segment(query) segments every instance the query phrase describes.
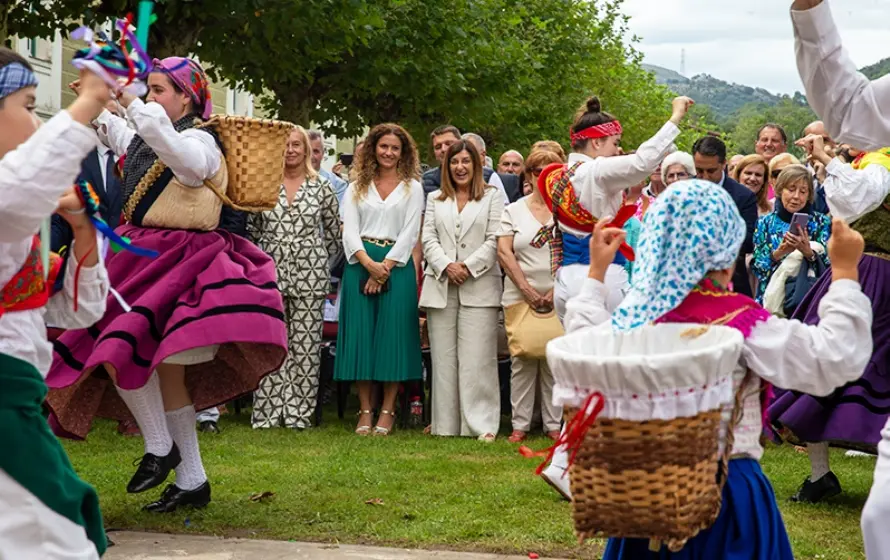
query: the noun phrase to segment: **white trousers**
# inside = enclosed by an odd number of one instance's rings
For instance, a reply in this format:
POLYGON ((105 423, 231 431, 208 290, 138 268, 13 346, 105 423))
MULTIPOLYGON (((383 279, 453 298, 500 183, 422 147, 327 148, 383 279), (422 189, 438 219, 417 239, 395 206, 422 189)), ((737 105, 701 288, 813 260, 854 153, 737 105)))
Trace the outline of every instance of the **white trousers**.
POLYGON ((556 431, 560 429, 561 419, 561 409, 552 404, 552 396, 554 383, 552 374, 545 359, 528 359, 513 356, 511 360, 511 389, 512 423, 513 429, 525 432, 529 432, 535 411, 536 391, 540 387, 540 399, 537 401, 540 405, 541 418, 545 432, 556 431))
POLYGON ((890 419, 881 432, 882 438, 878 445, 878 458, 875 471, 873 484, 867 501, 862 513, 861 523, 866 553, 868 560, 890 560, 890 515, 890 419))
POLYGON ((485 434, 497 434, 500 420, 500 397, 497 358, 497 335, 498 307, 468 307, 460 305, 457 287, 449 286, 448 300, 445 309, 427 309, 432 368, 432 434, 443 436, 479 436, 485 434))
MULTIPOLYGON (((579 293, 588 276, 589 270, 589 265, 578 264, 561 267, 557 272, 554 287, 554 306, 560 321, 564 322, 567 301, 579 293)), ((605 279, 605 284, 609 290, 606 303, 607 310, 612 311, 620 304, 629 288, 629 281, 627 273, 623 266, 613 264, 608 267, 605 279)))
POLYGON ((94 544, 89 540, 84 528, 52 510, 4 471, 0 470, 0 559, 31 560, 98 560, 99 556, 94 544))

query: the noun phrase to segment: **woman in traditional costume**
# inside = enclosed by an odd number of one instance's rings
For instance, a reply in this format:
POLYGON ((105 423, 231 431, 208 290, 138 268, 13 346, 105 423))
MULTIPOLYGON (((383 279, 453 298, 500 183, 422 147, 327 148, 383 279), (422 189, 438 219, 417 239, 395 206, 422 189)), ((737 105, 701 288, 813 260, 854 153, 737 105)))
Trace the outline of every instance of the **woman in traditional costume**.
MULTIPOLYGON (((551 268, 555 278, 553 302, 560 320, 564 318, 566 302, 577 293, 587 274, 590 235, 599 218, 606 216, 618 217, 616 224, 629 232, 628 242, 635 242, 640 221, 633 217, 638 209, 633 205, 624 207, 625 190, 649 177, 674 148, 673 141, 681 134, 678 126, 693 102, 688 96, 674 99, 672 117, 652 138, 642 144, 633 154, 621 155, 620 145, 622 126, 614 116, 602 111, 599 99, 591 96, 570 129, 573 152, 568 158, 568 165, 550 164, 540 173, 538 187, 554 217, 555 227, 539 235, 532 244, 541 247, 549 242, 551 247, 551 268)), ((609 287, 608 306, 613 309, 620 303, 629 286, 633 263, 633 244, 627 243, 609 269, 606 283, 609 287)), ((549 467, 542 472, 541 477, 566 499, 570 499, 566 472, 568 457, 564 450, 558 450, 549 467)))
MULTIPOLYGON (((763 422, 762 399, 771 384, 822 396, 863 374, 871 349, 871 304, 859 286, 857 264, 864 248, 861 236, 836 218, 829 250, 834 267, 832 284, 821 304, 818 326, 773 317, 752 299, 727 290, 745 233, 745 225, 731 197, 721 187, 706 181, 693 180, 675 183, 664 192, 649 209, 641 235, 634 283, 623 302, 611 314, 607 307, 608 289, 604 282, 609 264, 623 239, 623 231, 598 225, 591 241, 591 265, 579 295, 568 302, 566 330, 570 332, 589 327, 623 332, 653 323, 693 323, 725 326, 739 330, 746 340, 734 376, 736 397, 741 403, 741 415, 734 427, 734 443, 720 514, 714 524, 687 542, 683 549, 674 553, 639 539, 610 539, 604 555, 605 560, 634 559, 793 559, 790 545, 771 485, 758 465, 763 452, 760 440, 763 422)), ((556 386, 555 393, 573 394, 573 388, 556 386)))
MULTIPOLYGON (((568 157, 568 165, 552 164, 541 173, 538 185, 557 223, 554 233, 559 237, 557 250, 553 255, 553 267, 558 269, 554 291, 554 303, 560 317, 564 315, 565 303, 576 291, 586 274, 586 268, 589 263, 588 244, 593 227, 599 218, 606 216, 618 216, 623 205, 625 189, 641 182, 653 172, 672 149, 674 141, 680 133, 678 125, 693 102, 687 96, 674 99, 672 117, 653 138, 643 143, 633 154, 621 155, 620 146, 622 126, 614 116, 602 111, 599 99, 591 96, 571 127, 571 140, 573 151, 568 157)), ((633 258, 633 251, 623 250, 609 272, 610 305, 614 308, 621 300, 628 285, 628 275, 624 265, 633 258)), ((629 215, 620 225, 635 214, 637 207, 631 207, 629 215)))
POLYGON ((244 238, 218 229, 222 203, 207 183, 224 190, 228 180, 224 155, 214 129, 202 127, 213 109, 206 75, 196 61, 174 57, 154 62, 146 103, 125 93, 118 97, 135 129, 105 110, 97 120, 99 136, 118 156, 126 155, 123 177, 124 223, 116 232, 142 248, 160 253, 153 261, 123 251, 108 259, 109 278, 123 300, 109 299, 106 316, 92 329, 65 332, 56 342, 54 363, 47 380, 51 390, 48 401, 60 430, 84 439, 95 415, 123 420, 134 416, 145 440, 145 455, 126 489, 131 493, 144 492, 163 483, 173 468, 176 473, 175 484, 168 485, 158 500, 144 507, 149 512, 170 512, 183 505, 202 507, 210 502, 210 487, 199 453, 195 411, 213 407, 256 389, 260 378, 282 366, 287 350, 282 298, 276 284, 275 265, 271 258, 244 238), (102 364, 112 381, 91 374, 102 364))
POLYGON ((47 341, 46 322, 71 328, 85 328, 103 317, 109 282, 95 231, 72 184, 86 155, 96 147, 95 134, 88 125, 110 98, 104 80, 86 72, 82 73, 82 90, 74 103, 37 130, 40 123, 35 114, 37 78, 27 61, 9 49, 0 48, 0 181, 0 345, 0 441, 5 452, 0 456, 0 558, 63 558, 75 560, 95 560, 106 550, 107 542, 95 490, 76 476, 64 451, 46 423, 41 408, 47 390, 43 378, 52 362, 52 345, 47 341), (36 233, 57 209, 73 230, 74 240, 65 269, 60 258, 47 252, 49 240, 36 233), (54 284, 62 286, 59 292, 52 295, 54 284), (56 284, 57 274, 65 278, 56 284))

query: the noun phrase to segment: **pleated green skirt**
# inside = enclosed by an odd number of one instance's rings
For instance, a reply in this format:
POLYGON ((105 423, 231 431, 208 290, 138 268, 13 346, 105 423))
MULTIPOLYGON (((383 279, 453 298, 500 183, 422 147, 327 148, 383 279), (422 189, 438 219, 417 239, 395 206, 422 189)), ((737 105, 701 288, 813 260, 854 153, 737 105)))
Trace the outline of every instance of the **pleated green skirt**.
MULTIPOLYGON (((402 382, 422 379, 422 366, 418 309, 417 284, 413 260, 409 260, 406 266, 393 268, 388 281, 390 289, 378 295, 368 296, 361 292, 370 275, 360 264, 347 264, 341 281, 339 322, 334 377, 336 381, 359 381, 402 382)), ((382 262, 391 248, 364 242, 365 251, 375 261, 382 262)))

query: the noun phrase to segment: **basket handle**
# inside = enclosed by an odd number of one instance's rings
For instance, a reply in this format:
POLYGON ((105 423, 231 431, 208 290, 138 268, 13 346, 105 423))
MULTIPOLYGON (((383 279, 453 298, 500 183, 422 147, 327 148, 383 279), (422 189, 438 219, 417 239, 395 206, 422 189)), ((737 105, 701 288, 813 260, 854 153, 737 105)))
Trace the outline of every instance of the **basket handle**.
POLYGON ((209 188, 223 203, 225 205, 235 210, 246 212, 255 212, 255 209, 253 209, 241 206, 233 202, 222 189, 222 188, 205 179, 203 183, 205 187, 209 188))

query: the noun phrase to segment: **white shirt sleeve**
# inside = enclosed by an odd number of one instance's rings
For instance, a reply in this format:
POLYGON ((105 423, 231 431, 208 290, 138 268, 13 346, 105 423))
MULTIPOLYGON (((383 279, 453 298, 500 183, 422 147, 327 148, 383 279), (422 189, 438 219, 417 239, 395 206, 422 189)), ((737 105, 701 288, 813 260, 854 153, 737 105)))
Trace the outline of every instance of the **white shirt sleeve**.
POLYGON ((596 165, 591 167, 592 182, 604 190, 610 195, 615 195, 631 186, 639 183, 651 175, 672 148, 674 141, 680 134, 680 129, 671 122, 667 122, 654 136, 639 146, 634 154, 595 159, 596 165))
POLYGON ((583 283, 580 292, 566 302, 566 312, 564 322, 564 327, 567 334, 583 328, 597 326, 610 321, 612 315, 605 306, 609 291, 605 284, 596 279, 586 278, 583 283))
POLYGON ((80 171, 82 161, 97 145, 96 133, 91 129, 73 120, 67 111, 61 111, 40 128, 28 140, 0 159, 0 238, 0 242, 16 242, 28 238, 37 232, 42 222, 54 213, 58 205, 58 199, 73 183, 80 171))
POLYGON ((823 185, 828 205, 832 215, 846 221, 851 222, 878 208, 884 201, 890 193, 890 171, 881 165, 873 164, 859 170, 854 170, 850 164, 843 164, 837 159, 833 159, 826 167, 827 176, 823 185))
POLYGON ((105 313, 109 282, 103 258, 109 244, 98 233, 96 241, 99 254, 99 262, 94 267, 82 267, 78 279, 78 294, 77 298, 78 310, 74 312, 74 289, 77 264, 73 254, 73 244, 71 249, 73 257, 68 260, 64 278, 63 290, 53 296, 46 305, 44 318, 47 324, 66 329, 79 329, 89 327, 101 320, 105 313))
POLYGON ((746 341, 742 357, 754 373, 780 387, 818 396, 827 395, 836 388, 854 380, 862 375, 872 355, 872 306, 869 298, 862 293, 860 285, 853 280, 840 280, 833 283, 819 305, 819 325, 807 325, 797 320, 782 319, 774 317, 756 326, 746 341))
POLYGON ((795 32, 798 69, 806 90, 807 99, 815 111, 823 120, 829 133, 836 141, 847 143, 861 150, 873 150, 890 144, 890 113, 886 112, 890 104, 890 75, 872 82, 859 72, 843 46, 827 1, 823 1, 820 5, 808 10, 791 12, 795 32))
POLYGON ((213 137, 207 132, 197 129, 188 129, 181 133, 176 131, 161 105, 154 103, 144 103, 138 99, 129 104, 128 114, 132 119, 141 138, 150 146, 161 161, 172 170, 176 178, 186 186, 202 187, 204 180, 210 178, 219 171, 222 154, 213 137))
POLYGON ((349 264, 357 264, 358 260, 355 258, 355 254, 360 251, 364 251, 364 246, 361 237, 361 218, 358 205, 354 194, 355 184, 351 183, 344 194, 341 206, 341 211, 343 226, 342 240, 343 244, 345 257, 349 264))
POLYGON ((413 180, 404 185, 409 191, 404 222, 394 245, 387 254, 386 259, 396 261, 399 266, 404 266, 412 256, 412 252, 419 239, 420 227, 424 209, 424 191, 419 181, 413 180))
POLYGON ((126 154, 129 145, 136 133, 134 129, 130 127, 128 121, 111 113, 107 110, 103 110, 94 122, 97 126, 97 133, 100 141, 110 149, 118 158, 126 154))
POLYGON ((499 190, 503 196, 504 204, 505 206, 509 204, 509 200, 506 193, 504 185, 502 180, 495 171, 491 176, 488 183, 492 186, 499 190))

